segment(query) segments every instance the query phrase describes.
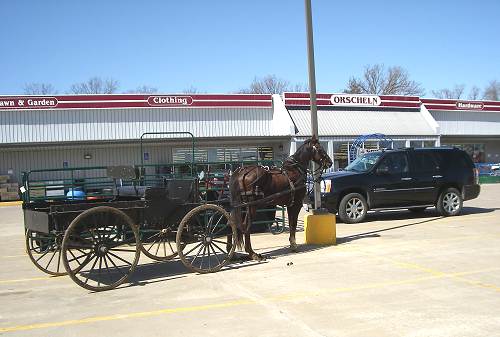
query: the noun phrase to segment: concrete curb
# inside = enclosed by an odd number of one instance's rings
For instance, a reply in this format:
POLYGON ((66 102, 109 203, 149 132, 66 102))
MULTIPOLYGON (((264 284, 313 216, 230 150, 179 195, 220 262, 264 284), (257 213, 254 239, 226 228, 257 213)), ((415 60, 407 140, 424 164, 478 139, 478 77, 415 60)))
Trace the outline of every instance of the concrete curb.
POLYGON ((22 201, 3 201, 5 202, 0 202, 0 207, 7 206, 13 206, 22 205, 22 201))

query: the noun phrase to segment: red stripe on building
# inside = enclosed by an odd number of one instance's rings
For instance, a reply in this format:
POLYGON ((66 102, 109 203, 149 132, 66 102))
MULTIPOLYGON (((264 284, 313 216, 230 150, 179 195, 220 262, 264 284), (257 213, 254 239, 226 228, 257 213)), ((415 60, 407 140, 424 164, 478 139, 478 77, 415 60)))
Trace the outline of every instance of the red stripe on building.
POLYGON ((475 104, 482 104, 486 106, 500 106, 500 101, 486 101, 470 100, 440 99, 422 99, 422 103, 426 104, 438 105, 447 104, 451 104, 456 105, 458 101, 459 102, 475 104))
MULTIPOLYGON (((380 95, 381 100, 405 101, 411 101, 420 102, 420 97, 416 96, 408 96, 388 95, 380 95)), ((309 100, 309 93, 284 93, 284 97, 286 104, 289 99, 304 99, 309 100)), ((333 95, 340 95, 342 94, 324 93, 317 93, 317 99, 323 99, 330 100, 333 95)))
POLYGON ((428 104, 424 104, 427 109, 430 110, 435 110, 456 111, 489 111, 500 112, 500 106, 490 106, 486 105, 481 109, 460 109, 458 108, 454 105, 448 105, 428 104))
POLYGON ((172 108, 185 107, 230 107, 234 106, 241 107, 272 107, 272 95, 247 95, 243 94, 227 95, 168 95, 120 95, 78 95, 56 96, 0 96, 0 110, 47 109, 62 109, 111 108, 164 107, 172 108), (154 97, 165 99, 157 104, 151 103, 154 97), (180 99, 186 99, 188 104, 181 104, 180 99))
MULTIPOLYGON (((402 102, 392 101, 381 101, 381 104, 379 106, 361 105, 357 106, 341 105, 333 105, 330 100, 317 99, 317 106, 319 107, 330 106, 334 106, 339 108, 343 108, 347 107, 351 108, 358 107, 362 107, 364 108, 369 107, 375 109, 379 107, 392 107, 415 108, 420 108, 420 102, 414 102, 412 101, 408 102, 400 101, 402 102)), ((285 101, 285 105, 290 106, 303 106, 310 107, 310 100, 289 99, 285 101)))
POLYGON ((179 108, 202 107, 272 107, 272 102, 268 101, 247 102, 243 101, 195 101, 190 105, 186 105, 152 106, 145 102, 104 102, 77 102, 73 103, 65 102, 60 102, 55 109, 75 109, 98 108, 179 108))

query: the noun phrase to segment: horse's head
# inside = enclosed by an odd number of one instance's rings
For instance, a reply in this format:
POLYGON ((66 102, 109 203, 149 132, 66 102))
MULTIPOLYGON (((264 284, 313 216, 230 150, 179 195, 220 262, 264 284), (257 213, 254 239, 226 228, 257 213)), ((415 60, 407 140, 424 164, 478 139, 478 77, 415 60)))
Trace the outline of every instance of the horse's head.
POLYGON ((331 158, 329 157, 327 153, 321 145, 317 137, 315 136, 314 136, 310 139, 305 141, 309 149, 311 156, 310 158, 324 169, 329 168, 333 165, 331 158))

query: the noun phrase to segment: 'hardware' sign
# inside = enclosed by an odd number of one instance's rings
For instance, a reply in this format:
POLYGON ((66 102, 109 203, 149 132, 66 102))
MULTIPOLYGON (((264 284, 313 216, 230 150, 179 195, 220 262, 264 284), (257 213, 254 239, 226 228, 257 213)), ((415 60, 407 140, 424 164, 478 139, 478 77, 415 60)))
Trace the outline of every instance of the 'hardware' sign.
POLYGON ((381 97, 374 95, 368 95, 346 94, 342 94, 338 95, 331 95, 331 102, 333 105, 356 106, 379 106, 381 103, 381 97))
POLYGON ((461 101, 457 101, 456 104, 456 108, 462 110, 483 110, 484 106, 485 105, 481 102, 471 102, 461 101))

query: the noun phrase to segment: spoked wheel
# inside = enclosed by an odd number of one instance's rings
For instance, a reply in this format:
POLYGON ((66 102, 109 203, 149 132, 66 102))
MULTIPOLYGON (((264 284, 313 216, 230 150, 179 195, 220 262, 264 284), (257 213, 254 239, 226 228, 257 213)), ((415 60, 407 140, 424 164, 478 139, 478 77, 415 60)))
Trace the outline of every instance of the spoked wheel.
POLYGON ((365 218, 368 210, 368 205, 366 201, 365 197, 358 193, 350 193, 343 197, 339 205, 339 215, 341 219, 344 223, 350 224, 362 222, 365 218))
POLYGON ((441 193, 438 199, 436 207, 439 213, 443 216, 453 216, 457 215, 461 212, 463 205, 463 199, 460 191, 454 188, 448 188, 441 193))
POLYGON ((169 260, 173 258, 177 255, 177 249, 175 241, 176 237, 176 233, 169 228, 165 228, 161 229, 147 229, 141 230, 141 243, 142 241, 141 249, 144 254, 150 258, 157 261, 165 261, 169 260))
POLYGON ((26 247, 28 255, 37 268, 50 275, 61 276, 66 274, 66 272, 61 261, 61 254, 62 234, 43 233, 28 229, 26 232, 26 247))
POLYGON ((94 291, 100 291, 113 289, 125 282, 133 272, 138 262, 140 254, 140 241, 138 231, 131 218, 122 211, 111 207, 100 206, 85 211, 75 218, 66 231, 62 244, 62 261, 69 275, 75 283, 86 289, 94 291))
POLYGON ((176 239, 176 244, 180 259, 187 268, 195 272, 204 273, 214 272, 219 270, 228 263, 234 254, 235 246, 235 241, 237 232, 235 226, 229 219, 229 215, 222 207, 211 204, 206 204, 197 207, 187 213, 181 222, 178 229, 176 239))

